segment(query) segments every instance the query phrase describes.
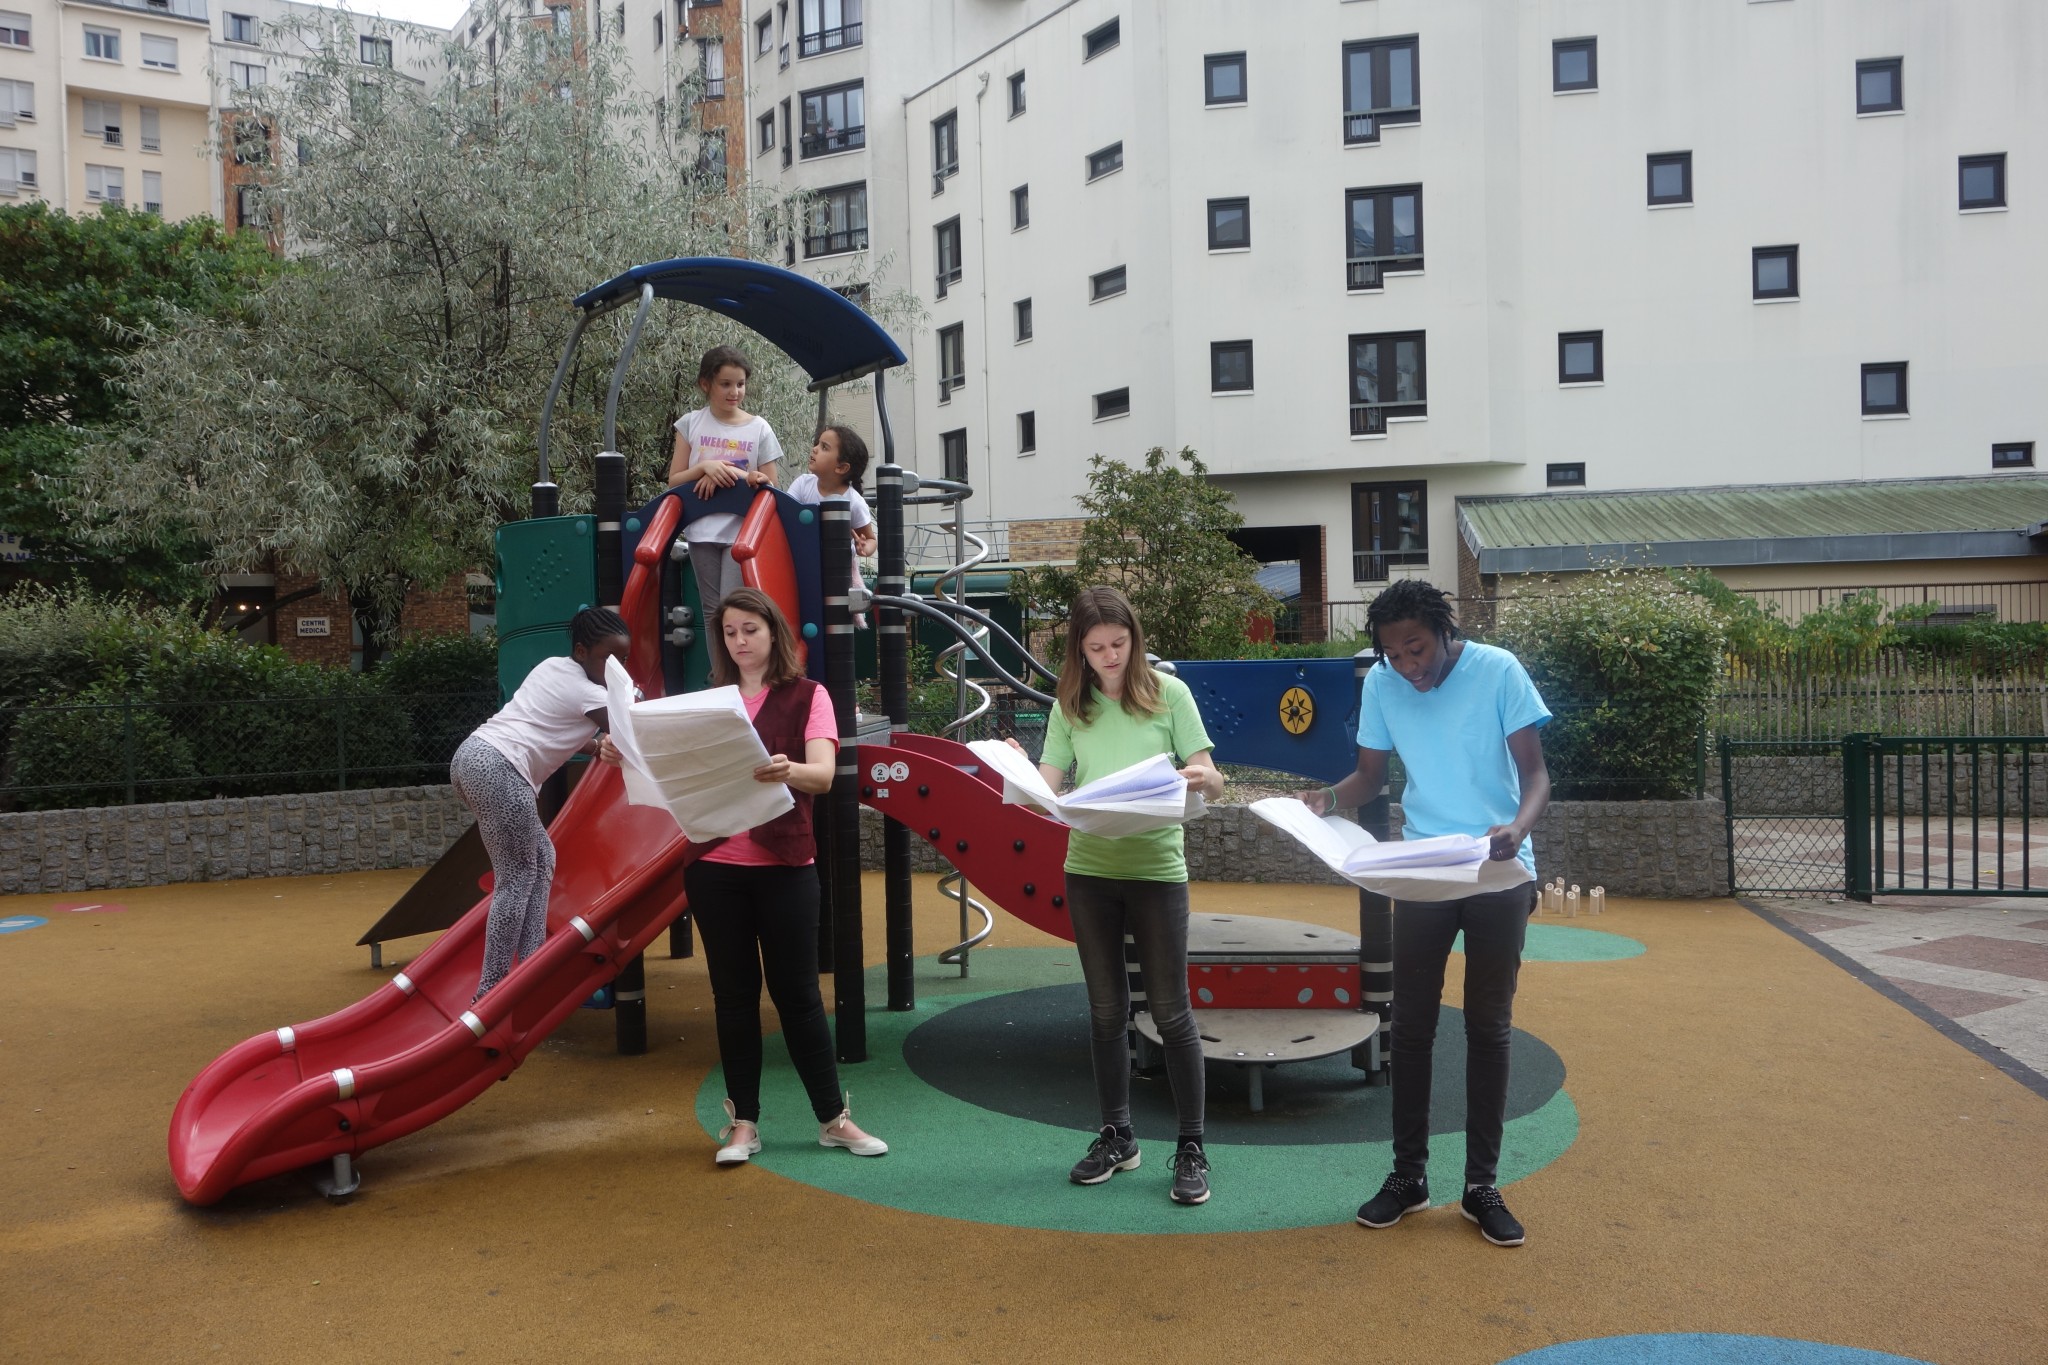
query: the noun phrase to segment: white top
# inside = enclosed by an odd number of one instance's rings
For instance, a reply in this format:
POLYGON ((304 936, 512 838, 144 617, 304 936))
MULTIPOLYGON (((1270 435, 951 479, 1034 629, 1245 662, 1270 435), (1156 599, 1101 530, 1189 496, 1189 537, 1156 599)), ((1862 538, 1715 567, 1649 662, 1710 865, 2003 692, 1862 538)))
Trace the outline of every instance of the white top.
POLYGON ((537 664, 503 708, 473 732, 505 756, 538 792, 543 782, 588 742, 596 730, 589 713, 604 710, 608 704, 607 689, 589 679, 581 665, 566 656, 555 656, 537 664))
MULTIPOLYGON (((720 460, 742 471, 758 470, 782 458, 782 448, 767 421, 757 415, 738 425, 725 424, 705 409, 686 414, 673 425, 689 443, 691 467, 720 460)), ((730 544, 737 534, 743 519, 737 514, 719 513, 698 518, 688 526, 687 537, 693 543, 730 544)))
MULTIPOLYGON (((786 491, 793 499, 806 504, 821 504, 826 496, 819 487, 817 476, 807 471, 792 481, 786 491)), ((851 525, 856 531, 872 524, 873 519, 867 502, 859 490, 850 485, 840 493, 831 495, 849 500, 851 525)))

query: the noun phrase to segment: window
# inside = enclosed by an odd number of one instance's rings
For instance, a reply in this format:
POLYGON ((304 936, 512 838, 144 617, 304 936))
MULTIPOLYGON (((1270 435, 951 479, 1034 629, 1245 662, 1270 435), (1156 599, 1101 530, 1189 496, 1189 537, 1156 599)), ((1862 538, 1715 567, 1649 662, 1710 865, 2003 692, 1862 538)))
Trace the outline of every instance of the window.
POLYGON ((1084 35, 1084 63, 1120 45, 1120 18, 1114 18, 1084 35))
POLYGON ((806 57, 860 45, 862 38, 861 0, 800 0, 799 18, 800 24, 799 56, 806 57))
POLYGON ((1008 99, 1009 117, 1014 118, 1024 113, 1026 109, 1026 72, 1018 71, 1008 77, 1008 99))
POLYGON ((259 188, 251 184, 236 185, 236 228, 261 227, 261 205, 259 188))
POLYGON ((665 16, 658 8, 653 15, 654 34, 653 45, 658 48, 662 46, 664 41, 664 24, 665 16))
POLYGON ((1692 200, 1692 155, 1690 151, 1648 155, 1647 159, 1648 175, 1648 204, 1653 206, 1690 204, 1692 200))
MULTIPOLYGON (((362 64, 390 68, 393 64, 392 43, 390 39, 364 35, 359 37, 359 57, 362 64)), ((558 23, 557 32, 562 31, 563 25, 558 23)), ((566 15, 567 11, 561 10, 558 15, 566 15)))
POLYGON ((1129 388, 1125 387, 1094 394, 1093 399, 1094 420, 1099 421, 1129 414, 1130 408, 1129 388))
POLYGON ((1884 58, 1856 62, 1856 110, 1859 115, 1903 111, 1902 80, 1902 58, 1884 58))
POLYGON ((17 12, 0 11, 0 46, 11 46, 19 48, 31 48, 31 19, 29 15, 17 12))
POLYGON ((87 199, 94 202, 122 202, 124 198, 123 170, 119 167, 97 166, 88 164, 86 168, 87 176, 87 199))
POLYGON ((143 207, 145 211, 161 215, 163 207, 162 182, 161 172, 145 171, 142 176, 143 184, 143 207))
POLYGON ((1010 194, 1012 227, 1014 231, 1029 226, 1029 185, 1022 185, 1013 189, 1010 194))
POLYGON ((2005 171, 2005 153, 1960 157, 1959 162, 1959 207, 1963 210, 2001 208, 2006 206, 2005 171))
POLYGON ((1352 436, 1384 436, 1389 418, 1427 416, 1425 334, 1420 332, 1353 335, 1349 338, 1351 375, 1350 428, 1352 436))
POLYGON ((140 58, 143 66, 166 70, 176 70, 178 66, 178 44, 175 38, 143 33, 140 37, 140 58))
POLYGON ((223 15, 224 25, 223 32, 225 41, 244 44, 255 44, 258 40, 258 25, 254 16, 228 13, 223 15))
POLYGON ((778 69, 789 66, 791 45, 789 39, 790 26, 788 0, 782 0, 777 9, 778 18, 777 29, 780 36, 778 46, 778 69))
POLYGON ((713 127, 706 129, 699 144, 696 165, 697 174, 706 180, 722 185, 729 183, 728 170, 728 153, 726 133, 722 128, 713 127))
POLYGON ((33 82, 25 80, 0 80, 0 126, 15 120, 33 121, 35 117, 34 94, 33 82))
POLYGON ((955 324, 941 329, 938 334, 939 354, 939 401, 943 404, 949 402, 954 392, 965 385, 964 324, 955 324))
POLYGON ((1586 466, 1582 461, 1571 463, 1552 463, 1546 465, 1546 486, 1554 488, 1561 487, 1583 487, 1586 482, 1586 466))
POLYGON ((1030 341, 1033 336, 1033 306, 1030 297, 1016 301, 1013 306, 1014 320, 1014 340, 1019 343, 1030 341))
POLYGON ((755 23, 756 49, 756 57, 768 55, 774 48, 772 15, 764 15, 755 23))
POLYGON ((1123 165, 1123 143, 1117 142, 1088 155, 1087 160, 1087 180, 1091 182, 1122 169, 1123 165))
POLYGON ((0 148, 0 193, 14 193, 17 187, 33 187, 37 184, 36 165, 36 155, 34 151, 23 149, 0 148))
POLYGON ((248 90, 263 86, 267 83, 267 69, 265 64, 230 61, 229 66, 230 84, 233 89, 248 90))
POLYGON ((1385 275, 1421 272, 1424 268, 1424 243, 1420 185, 1351 190, 1346 193, 1347 243, 1346 284, 1349 291, 1381 289, 1385 275))
POLYGON ((1247 249, 1251 246, 1249 232, 1249 198, 1211 199, 1207 205, 1207 229, 1208 249, 1212 251, 1247 249))
POLYGON ((120 35, 118 31, 102 29, 88 25, 84 27, 84 55, 90 58, 112 61, 120 61, 120 35))
POLYGON ((1017 414, 1018 454, 1025 455, 1036 453, 1035 410, 1017 414))
POLYGON ((1378 143, 1383 126, 1419 121, 1418 39, 1412 36, 1398 39, 1344 44, 1344 140, 1346 144, 1378 143))
POLYGON ((1907 413, 1907 362, 1864 363, 1861 368, 1862 386, 1862 414, 1868 416, 1903 415, 1907 413))
POLYGON ((271 131, 260 119, 240 118, 227 123, 231 135, 232 159, 236 165, 262 165, 267 163, 269 158, 271 131))
POLYGON ((773 149, 775 145, 775 115, 772 110, 758 119, 758 150, 765 153, 773 149))
POLYGON ((1597 383, 1604 382, 1603 333, 1598 331, 1560 333, 1558 339, 1558 383, 1563 384, 1597 383))
POLYGON ((1560 93, 1597 90, 1597 38, 1558 39, 1553 42, 1553 92, 1560 93))
POLYGON ((1210 349, 1212 393, 1250 392, 1253 388, 1253 343, 1249 340, 1213 342, 1210 349))
POLYGON ((2034 467, 2034 442, 1995 443, 1992 448, 1992 465, 1993 469, 2030 468, 2034 467))
POLYGON ((963 483, 967 481, 967 434, 965 429, 956 429, 941 434, 943 478, 963 483))
POLYGON ((1426 483, 1353 484, 1352 488, 1354 557, 1353 580, 1360 583, 1388 581, 1392 567, 1426 565, 1429 561, 1426 483))
POLYGON ((87 98, 82 101, 82 133, 86 136, 98 139, 108 146, 122 146, 121 112, 119 103, 87 98))
POLYGON ((722 99, 725 94, 724 47, 720 39, 702 39, 698 41, 699 67, 703 80, 702 96, 705 100, 722 99))
POLYGON ((138 107, 141 150, 148 152, 161 152, 160 113, 157 107, 144 105, 138 107))
POLYGON ((810 206, 805 245, 806 258, 864 250, 868 245, 868 231, 866 185, 862 183, 844 185, 822 191, 810 206))
POLYGON ((1244 52, 1223 54, 1209 54, 1204 59, 1205 105, 1218 105, 1241 104, 1247 102, 1246 56, 1244 52))
POLYGON ((801 95, 803 124, 801 155, 806 159, 860 148, 865 145, 864 109, 864 87, 861 81, 845 84, 801 95))
POLYGON ((1127 283, 1126 267, 1118 266, 1090 276, 1090 301, 1094 302, 1126 293, 1127 283))
POLYGON ((963 271, 961 222, 957 216, 935 227, 936 293, 938 298, 946 297, 950 284, 961 280, 963 271))
POLYGON ((1753 248, 1752 257, 1752 279, 1754 300, 1798 298, 1798 247, 1794 245, 1753 248))
POLYGON ((781 129, 782 145, 781 160, 784 168, 791 166, 793 158, 794 142, 792 135, 792 100, 784 99, 781 103, 781 129))
POLYGON ((945 179, 957 173, 959 168, 959 152, 957 111, 950 111, 932 122, 934 193, 943 192, 945 179))

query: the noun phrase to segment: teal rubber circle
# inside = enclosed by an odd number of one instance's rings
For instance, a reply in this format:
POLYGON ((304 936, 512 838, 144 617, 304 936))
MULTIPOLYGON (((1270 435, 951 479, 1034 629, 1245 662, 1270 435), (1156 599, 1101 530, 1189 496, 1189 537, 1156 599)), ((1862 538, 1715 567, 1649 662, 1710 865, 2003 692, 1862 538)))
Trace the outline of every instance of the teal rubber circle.
POLYGON ((637 533, 642 529, 642 522, 637 516, 628 518, 625 523, 626 530, 637 533))
POLYGON ((798 514, 798 518, 801 523, 807 525, 813 522, 815 515, 812 509, 806 507, 799 510, 798 514))
POLYGON ((812 622, 805 622, 801 628, 801 633, 804 638, 808 640, 817 638, 818 633, 818 629, 816 624, 812 622))

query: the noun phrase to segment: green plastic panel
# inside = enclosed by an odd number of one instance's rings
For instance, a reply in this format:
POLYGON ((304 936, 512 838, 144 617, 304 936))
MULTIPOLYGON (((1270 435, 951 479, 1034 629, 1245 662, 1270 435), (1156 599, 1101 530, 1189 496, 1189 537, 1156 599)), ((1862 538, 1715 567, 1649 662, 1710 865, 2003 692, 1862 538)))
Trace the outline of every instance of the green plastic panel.
POLYGON ((576 612, 596 602, 595 518, 582 515, 522 520, 502 525, 496 532, 498 567, 497 582, 498 674, 502 696, 509 698, 538 661, 569 652, 571 644, 568 627, 576 612))

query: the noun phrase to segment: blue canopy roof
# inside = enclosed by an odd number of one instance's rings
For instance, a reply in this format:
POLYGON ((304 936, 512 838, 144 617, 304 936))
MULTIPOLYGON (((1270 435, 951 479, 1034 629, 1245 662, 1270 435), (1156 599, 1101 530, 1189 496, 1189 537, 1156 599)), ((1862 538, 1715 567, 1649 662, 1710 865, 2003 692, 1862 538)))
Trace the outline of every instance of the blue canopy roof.
POLYGON ((811 375, 814 387, 843 381, 905 363, 906 357, 883 328, 848 298, 799 274, 764 263, 728 257, 677 258, 635 267, 575 298, 574 307, 589 310, 637 299, 643 285, 651 285, 657 297, 693 304, 736 320, 788 354, 811 375))

